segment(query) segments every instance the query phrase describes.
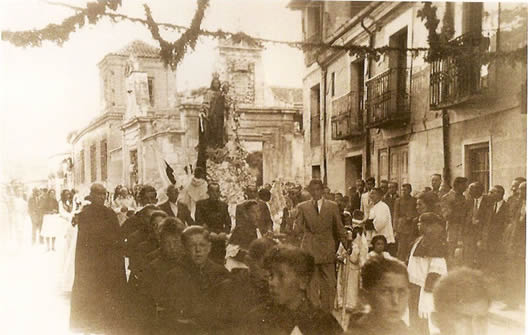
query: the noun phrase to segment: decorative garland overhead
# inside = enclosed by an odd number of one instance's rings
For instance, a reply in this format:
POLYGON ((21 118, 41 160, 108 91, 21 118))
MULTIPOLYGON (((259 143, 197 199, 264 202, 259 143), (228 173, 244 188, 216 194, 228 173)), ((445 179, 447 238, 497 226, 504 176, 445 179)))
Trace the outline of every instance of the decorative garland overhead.
POLYGON ((190 27, 181 35, 179 39, 172 43, 165 40, 161 37, 157 23, 153 19, 151 11, 148 5, 144 4, 145 12, 147 19, 147 25, 151 33, 153 38, 159 42, 161 48, 160 53, 161 58, 164 60, 165 64, 170 66, 174 70, 176 69, 177 65, 183 58, 187 51, 188 46, 189 47, 194 50, 196 43, 201 31, 200 27, 204 17, 205 11, 209 4, 209 0, 198 0, 197 9, 192 20, 190 27))
POLYGON ((47 40, 58 44, 59 46, 69 39, 69 35, 85 25, 86 19, 91 24, 96 24, 101 17, 108 16, 107 9, 114 11, 121 5, 121 0, 109 0, 103 1, 101 0, 97 2, 88 2, 85 8, 76 7, 65 5, 78 11, 76 14, 67 18, 60 24, 49 24, 42 29, 38 30, 34 29, 25 31, 11 32, 13 31, 2 31, 2 40, 8 41, 16 46, 21 47, 31 46, 32 47, 40 47, 43 41, 47 40))
POLYGON ((437 9, 431 2, 424 2, 422 9, 418 10, 417 15, 423 22, 428 31, 428 38, 429 48, 424 60, 431 62, 448 58, 453 58, 457 61, 466 61, 479 62, 483 64, 487 64, 494 61, 513 64, 520 62, 526 64, 527 54, 527 45, 510 51, 489 52, 489 38, 484 37, 481 33, 472 33, 461 36, 460 38, 452 39, 453 31, 453 27, 449 26, 452 19, 448 11, 444 17, 443 27, 441 34, 437 33, 437 28, 440 21, 437 17, 436 13, 437 9))
POLYGON ((489 52, 482 47, 476 48, 473 42, 468 43, 467 39, 460 39, 449 42, 448 29, 439 34, 436 31, 440 21, 436 15, 436 7, 429 2, 425 2, 422 9, 418 11, 417 16, 423 20, 428 32, 429 48, 407 48, 403 50, 387 46, 376 48, 354 44, 341 45, 292 41, 287 41, 257 38, 242 32, 234 33, 221 30, 212 31, 201 29, 201 24, 210 0, 198 0, 198 5, 192 21, 189 27, 167 23, 159 23, 154 20, 149 6, 145 5, 146 19, 131 17, 113 12, 121 5, 121 0, 99 0, 95 2, 89 2, 85 8, 73 6, 61 3, 49 3, 53 5, 65 6, 78 12, 74 15, 67 18, 60 24, 50 24, 39 30, 34 29, 25 31, 2 31, 2 39, 20 47, 33 46, 41 46, 43 40, 47 40, 61 45, 68 40, 70 34, 85 25, 86 21, 91 24, 95 24, 103 17, 107 17, 116 22, 124 20, 142 24, 148 27, 153 37, 160 45, 160 56, 165 63, 173 69, 180 63, 189 48, 194 49, 199 35, 217 39, 230 39, 237 43, 245 43, 251 46, 261 46, 265 43, 284 45, 305 51, 313 51, 321 53, 327 50, 341 50, 360 57, 368 56, 377 59, 381 56, 396 50, 409 52, 415 57, 424 51, 426 61, 430 62, 450 56, 458 58, 465 58, 478 59, 483 62, 501 61, 520 62, 526 62, 526 46, 510 51, 489 52), (160 36, 159 27, 171 29, 182 32, 180 38, 173 42, 166 41, 160 36))

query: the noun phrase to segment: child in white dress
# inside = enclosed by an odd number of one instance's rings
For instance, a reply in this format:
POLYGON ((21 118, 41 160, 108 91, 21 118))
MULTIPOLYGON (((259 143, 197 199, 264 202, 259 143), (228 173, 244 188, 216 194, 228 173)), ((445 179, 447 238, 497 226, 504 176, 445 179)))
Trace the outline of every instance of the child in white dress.
POLYGON ((385 252, 387 245, 387 239, 382 235, 377 235, 373 237, 371 241, 372 249, 368 254, 368 259, 372 258, 373 257, 382 257, 387 259, 391 259, 392 257, 386 250, 385 252))
MULTIPOLYGON (((361 266, 365 263, 368 251, 368 245, 365 237, 362 233, 360 227, 355 227, 352 231, 348 230, 347 234, 350 242, 349 252, 341 243, 337 252, 339 263, 337 286, 336 305, 336 309, 342 309, 342 319, 344 319, 346 312, 356 309, 359 305, 360 271, 361 266), (345 308, 343 311, 343 304, 345 308)), ((341 320, 342 326, 345 320, 341 320)))

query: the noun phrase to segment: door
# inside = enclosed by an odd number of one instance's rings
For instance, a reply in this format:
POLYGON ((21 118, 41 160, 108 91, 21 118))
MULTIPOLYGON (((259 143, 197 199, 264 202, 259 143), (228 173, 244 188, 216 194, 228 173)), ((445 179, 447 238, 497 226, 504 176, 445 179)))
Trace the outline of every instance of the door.
POLYGON ((389 163, 388 148, 383 148, 385 149, 380 149, 378 152, 378 177, 377 186, 381 180, 388 180, 389 178, 389 163))
POLYGON ((397 182, 400 187, 403 183, 408 183, 408 145, 402 145, 404 146, 392 147, 390 149, 390 171, 389 180, 392 181, 397 182))
POLYGON ((345 160, 345 181, 346 187, 345 191, 348 195, 348 190, 351 186, 355 186, 356 179, 362 179, 362 155, 357 155, 359 156, 347 157, 345 160))
POLYGON ((475 182, 480 182, 484 187, 485 192, 489 191, 490 177, 489 147, 488 142, 480 144, 472 145, 467 147, 467 159, 466 163, 468 164, 466 170, 468 177, 470 183, 475 182))
POLYGON ((390 77, 390 90, 394 91, 392 98, 393 110, 397 112, 402 111, 406 104, 407 80, 407 53, 404 51, 407 47, 408 31, 406 27, 389 37, 389 46, 399 49, 394 51, 393 51, 389 57, 389 66, 391 70, 390 77))
POLYGON ((321 172, 320 165, 313 165, 312 168, 312 179, 321 179, 321 172))

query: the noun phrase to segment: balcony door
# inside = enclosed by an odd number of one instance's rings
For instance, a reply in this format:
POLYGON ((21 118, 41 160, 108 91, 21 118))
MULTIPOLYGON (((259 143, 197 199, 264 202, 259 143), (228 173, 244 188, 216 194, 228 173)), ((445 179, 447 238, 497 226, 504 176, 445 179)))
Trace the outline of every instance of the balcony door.
POLYGON ((362 114, 364 110, 364 98, 365 76, 365 59, 361 59, 351 63, 350 68, 350 86, 352 92, 357 92, 357 106, 359 114, 358 116, 359 126, 362 127, 363 116, 362 114))
POLYGON ((389 58, 389 66, 392 71, 395 71, 395 75, 392 79, 391 86, 391 90, 395 89, 397 94, 394 95, 396 98, 394 102, 397 105, 394 107, 405 106, 405 93, 407 92, 406 81, 407 55, 406 51, 407 47, 407 37, 408 35, 407 26, 389 38, 389 46, 399 49, 392 52, 389 58))

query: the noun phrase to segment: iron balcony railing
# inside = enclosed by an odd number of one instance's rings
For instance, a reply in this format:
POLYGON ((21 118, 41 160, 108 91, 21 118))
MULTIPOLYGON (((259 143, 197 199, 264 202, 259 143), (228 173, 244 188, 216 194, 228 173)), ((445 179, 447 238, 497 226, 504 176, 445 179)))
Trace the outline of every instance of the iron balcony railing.
POLYGON ((406 68, 392 68, 370 79, 366 82, 367 90, 367 99, 366 103, 367 113, 367 127, 372 128, 386 128, 402 126, 410 119, 409 96, 410 79, 406 68))
POLYGON ((331 120, 332 134, 332 140, 340 140, 345 139, 362 134, 363 124, 363 113, 364 109, 363 102, 363 92, 352 91, 332 101, 332 116, 331 120))
MULTIPOLYGON (((435 109, 444 108, 458 104, 465 101, 473 95, 480 93, 481 89, 481 75, 480 73, 481 65, 479 61, 469 57, 445 56, 432 62, 430 68, 430 108, 435 109)), ((468 52, 472 48, 485 48, 488 39, 483 38, 480 33, 472 33, 463 35, 449 43, 465 48, 464 52, 468 52)))

